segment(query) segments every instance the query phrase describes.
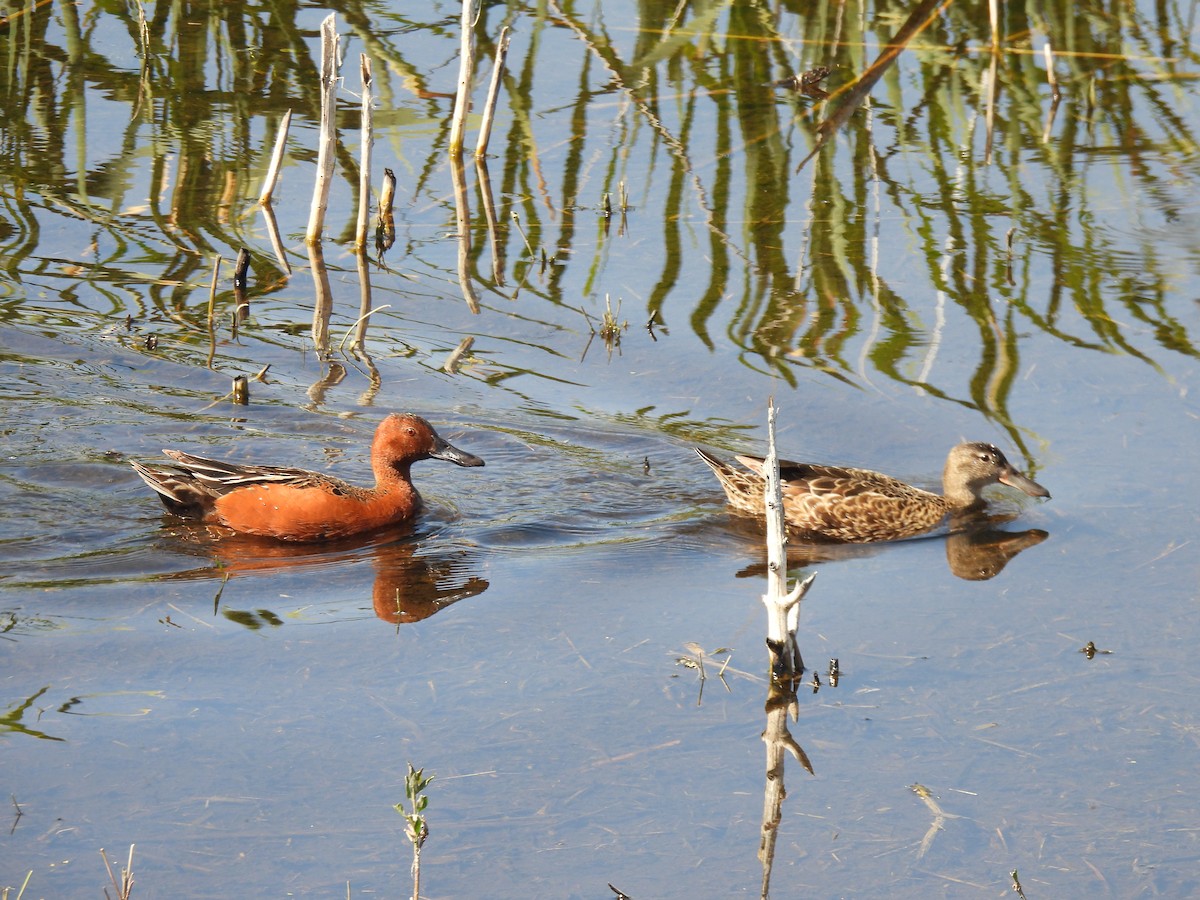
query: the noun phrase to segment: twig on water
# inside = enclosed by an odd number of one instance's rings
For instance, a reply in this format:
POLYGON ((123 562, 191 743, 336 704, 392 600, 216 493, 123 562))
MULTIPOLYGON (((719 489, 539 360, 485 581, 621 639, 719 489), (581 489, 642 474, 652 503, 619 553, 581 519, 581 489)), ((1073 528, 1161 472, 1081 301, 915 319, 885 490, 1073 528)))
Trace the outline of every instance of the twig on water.
MULTIPOLYGON (((117 896, 118 900, 129 900, 134 880, 132 870, 132 861, 135 844, 130 844, 127 867, 121 870, 119 881, 114 873, 104 849, 99 850, 104 860, 109 877, 117 896)), ((105 887, 104 892, 107 899, 109 893, 105 887)))
POLYGON ((366 320, 375 313, 390 308, 391 304, 386 304, 368 310, 360 315, 350 327, 339 343, 338 348, 339 353, 343 351, 346 342, 359 324, 366 320))
POLYGON ((449 355, 443 366, 443 370, 449 374, 457 374, 462 360, 470 350, 474 341, 474 336, 467 336, 462 339, 459 344, 449 355))
POLYGON ((1019 880, 1018 872, 1015 868, 1010 874, 1011 880, 1012 878, 1013 889, 1022 900, 1026 900, 1026 898, 1019 880))

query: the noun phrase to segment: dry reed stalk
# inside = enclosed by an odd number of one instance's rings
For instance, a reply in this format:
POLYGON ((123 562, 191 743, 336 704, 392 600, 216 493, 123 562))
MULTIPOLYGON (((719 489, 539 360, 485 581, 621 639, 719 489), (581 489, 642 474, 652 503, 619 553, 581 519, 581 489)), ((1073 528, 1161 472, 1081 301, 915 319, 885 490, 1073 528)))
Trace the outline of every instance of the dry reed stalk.
POLYGON ((127 867, 121 870, 120 879, 115 876, 104 849, 99 850, 105 864, 110 880, 116 892, 118 900, 129 900, 133 884, 132 860, 135 845, 131 843, 128 856, 127 867))
POLYGON ((467 336, 461 340, 459 344, 448 356, 443 366, 443 370, 449 374, 457 374, 462 360, 472 347, 474 340, 474 336, 467 336))
POLYGON ((509 26, 503 26, 497 44, 497 51, 490 84, 483 114, 475 152, 477 158, 484 156, 487 151, 499 91, 511 38, 509 26))
POLYGON ((360 54, 360 73, 362 84, 361 141, 361 157, 359 187, 359 204, 355 248, 361 253, 366 244, 371 192, 370 179, 373 121, 372 66, 370 58, 365 54, 360 54))
POLYGON ((1051 42, 1048 39, 1043 46, 1043 52, 1045 63, 1048 83, 1051 88, 1053 100, 1057 101, 1061 99, 1061 93, 1057 81, 1054 63, 1053 51, 1051 46, 1051 42))
POLYGON ((214 260, 210 284, 207 314, 207 318, 210 329, 213 326, 215 302, 217 290, 217 282, 222 259, 219 254, 214 260))
POLYGON ((377 248, 381 253, 391 248, 395 239, 395 230, 393 210, 396 182, 396 178, 393 171, 389 168, 385 168, 380 198, 376 242, 377 248))
POLYGON ((318 163, 306 239, 310 246, 320 241, 334 169, 336 140, 335 117, 339 37, 336 30, 336 16, 332 12, 321 24, 321 113, 318 146, 318 163))
POLYGON ((463 0, 461 22, 460 67, 449 142, 449 151, 452 157, 461 154, 463 143, 466 119, 470 106, 470 90, 473 77, 474 57, 474 38, 473 34, 474 16, 474 0, 463 0))
POLYGON ((276 142, 264 181, 263 187, 259 199, 259 203, 265 206, 271 203, 282 162, 292 113, 290 108, 282 118, 277 135, 276 142))

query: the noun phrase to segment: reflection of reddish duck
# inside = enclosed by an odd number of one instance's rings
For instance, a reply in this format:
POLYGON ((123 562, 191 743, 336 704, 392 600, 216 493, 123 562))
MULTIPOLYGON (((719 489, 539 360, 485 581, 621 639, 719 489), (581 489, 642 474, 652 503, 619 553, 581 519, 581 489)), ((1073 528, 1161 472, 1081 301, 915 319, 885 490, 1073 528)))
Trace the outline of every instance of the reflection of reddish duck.
POLYGON ((380 423, 372 443, 371 460, 376 482, 374 488, 361 488, 323 474, 296 468, 244 465, 214 461, 173 450, 163 451, 181 465, 152 467, 133 462, 134 470, 158 493, 167 510, 177 515, 227 527, 239 532, 292 541, 316 541, 339 538, 395 524, 411 518, 421 506, 421 499, 409 476, 411 464, 432 457, 471 467, 484 465, 483 459, 457 449, 441 438, 426 420, 413 414, 391 414, 380 423))
MULTIPOLYGON (((792 532, 806 539, 857 543, 913 537, 935 528, 948 513, 960 513, 980 509, 985 505, 981 492, 990 485, 1002 482, 1035 497, 1050 498, 1047 490, 1013 467, 995 446, 977 442, 959 444, 949 452, 943 474, 943 495, 932 493, 871 470, 779 461, 785 518, 792 532)), ((733 508, 762 517, 764 510, 763 459, 740 455, 736 459, 748 468, 738 469, 697 448, 697 453, 714 471, 733 508)))

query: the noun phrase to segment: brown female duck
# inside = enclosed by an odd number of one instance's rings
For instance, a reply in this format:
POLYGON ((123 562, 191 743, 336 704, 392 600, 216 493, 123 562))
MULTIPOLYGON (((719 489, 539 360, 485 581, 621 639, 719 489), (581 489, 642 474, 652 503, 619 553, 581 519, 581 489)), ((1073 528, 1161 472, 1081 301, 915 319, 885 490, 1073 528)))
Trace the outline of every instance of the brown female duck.
MULTIPOLYGON (((1048 491, 1013 467, 998 448, 984 442, 961 443, 950 451, 943 472, 943 495, 934 494, 872 470, 779 461, 785 517, 791 533, 804 539, 856 543, 915 537, 936 527, 946 515, 979 510, 986 504, 981 495, 984 488, 997 483, 1012 486, 1031 496, 1049 498, 1048 491)), ((757 457, 736 456, 747 469, 738 469, 697 448, 696 452, 715 473, 733 508, 760 517, 764 514, 764 485, 763 460, 757 457)))

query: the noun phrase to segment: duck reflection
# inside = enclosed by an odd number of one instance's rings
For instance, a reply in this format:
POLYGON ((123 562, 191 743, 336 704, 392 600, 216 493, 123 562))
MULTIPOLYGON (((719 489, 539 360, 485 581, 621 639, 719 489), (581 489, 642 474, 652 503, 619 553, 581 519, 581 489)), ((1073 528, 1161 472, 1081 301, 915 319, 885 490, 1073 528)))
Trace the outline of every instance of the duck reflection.
MULTIPOLYGON (((973 512, 952 516, 947 525, 920 537, 897 541, 868 544, 840 544, 789 542, 786 548, 789 568, 802 568, 823 563, 862 558, 882 552, 889 547, 915 540, 944 540, 948 569, 957 577, 971 581, 984 581, 996 577, 1020 553, 1045 541, 1050 534, 1043 530, 1006 531, 1001 528, 1016 519, 1016 514, 973 512)), ((730 522, 730 528, 743 534, 757 545, 762 544, 762 530, 754 523, 735 516, 730 522)), ((738 577, 764 577, 766 573, 765 560, 746 567, 738 572, 738 577)))
MULTIPOLYGON (((316 545, 295 545, 229 532, 225 529, 182 522, 168 529, 166 537, 174 551, 210 557, 227 579, 286 572, 293 577, 300 568, 316 576, 323 570, 344 572, 369 561, 374 570, 371 595, 373 611, 380 620, 398 625, 422 620, 459 601, 483 593, 490 583, 477 574, 482 567, 474 549, 458 547, 433 551, 420 540, 430 533, 409 523, 367 535, 316 545)), ((251 627, 282 623, 277 615, 259 609, 251 627)), ((212 577, 214 569, 207 567, 177 575, 184 578, 212 577)), ((249 614, 230 611, 229 617, 239 622, 249 614)))

